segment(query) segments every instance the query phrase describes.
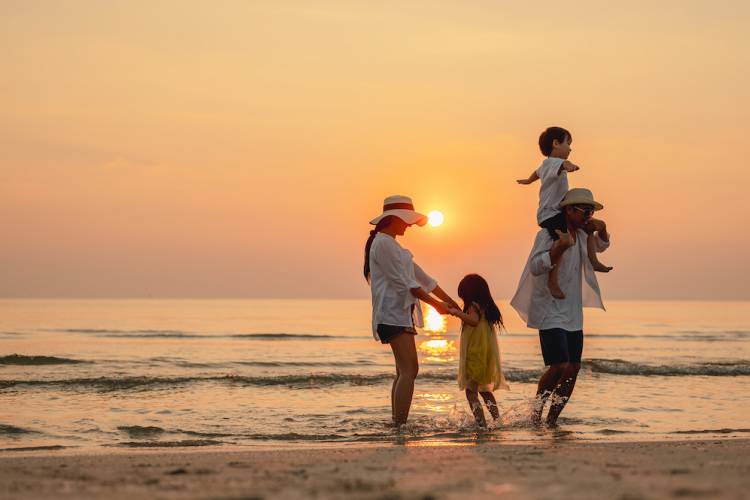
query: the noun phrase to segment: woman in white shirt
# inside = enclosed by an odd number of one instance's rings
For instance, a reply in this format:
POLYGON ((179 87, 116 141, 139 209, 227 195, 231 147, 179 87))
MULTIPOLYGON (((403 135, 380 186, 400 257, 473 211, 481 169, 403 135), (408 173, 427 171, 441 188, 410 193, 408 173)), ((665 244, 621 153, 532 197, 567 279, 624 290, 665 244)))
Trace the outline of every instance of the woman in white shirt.
POLYGON ((436 281, 421 269, 414 261, 411 253, 399 245, 395 238, 404 234, 407 228, 414 224, 422 226, 428 221, 425 215, 415 212, 411 198, 404 196, 390 196, 384 200, 383 214, 370 222, 376 227, 371 231, 365 247, 364 272, 365 279, 370 283, 372 296, 372 329, 374 338, 384 344, 389 344, 393 352, 396 366, 396 377, 393 383, 391 394, 393 422, 397 425, 404 424, 408 418, 414 387, 414 381, 418 372, 418 360, 415 342, 416 327, 423 327, 423 321, 420 300, 427 302, 443 315, 449 306, 459 308, 455 301, 438 286, 436 281))

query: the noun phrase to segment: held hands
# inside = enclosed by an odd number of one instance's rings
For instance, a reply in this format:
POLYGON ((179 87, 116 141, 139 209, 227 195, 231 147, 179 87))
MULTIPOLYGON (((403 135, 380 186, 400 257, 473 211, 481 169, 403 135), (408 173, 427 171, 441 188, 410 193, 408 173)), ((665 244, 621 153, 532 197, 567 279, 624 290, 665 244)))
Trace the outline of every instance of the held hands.
POLYGON ((455 315, 453 311, 460 311, 460 308, 456 302, 452 300, 449 302, 437 302, 436 304, 432 304, 436 311, 442 315, 455 315))
POLYGON ((456 307, 450 307, 448 310, 448 314, 449 314, 453 316, 458 316, 461 311, 461 309, 456 307))
POLYGON ((451 305, 445 302, 435 302, 432 306, 439 314, 443 315, 448 314, 449 308, 451 308, 451 305))

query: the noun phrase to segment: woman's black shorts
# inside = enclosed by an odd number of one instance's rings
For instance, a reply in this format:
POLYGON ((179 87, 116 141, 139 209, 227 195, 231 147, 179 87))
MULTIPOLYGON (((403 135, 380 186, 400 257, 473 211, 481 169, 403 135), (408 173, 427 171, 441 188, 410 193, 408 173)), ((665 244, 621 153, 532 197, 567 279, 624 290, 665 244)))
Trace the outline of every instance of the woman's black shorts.
POLYGON ((392 340, 400 334, 405 332, 411 334, 415 335, 417 334, 416 330, 412 327, 400 326, 389 325, 385 324, 377 324, 377 332, 380 339, 381 343, 385 344, 389 344, 392 340))

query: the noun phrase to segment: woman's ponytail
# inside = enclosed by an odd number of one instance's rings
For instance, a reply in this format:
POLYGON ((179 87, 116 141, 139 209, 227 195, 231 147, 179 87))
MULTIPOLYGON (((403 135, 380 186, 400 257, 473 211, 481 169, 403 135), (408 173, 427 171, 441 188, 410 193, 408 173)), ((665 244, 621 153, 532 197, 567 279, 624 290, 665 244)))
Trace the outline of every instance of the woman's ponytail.
POLYGON ((370 265, 369 261, 370 249, 373 241, 378 232, 382 231, 386 227, 391 223, 391 216, 386 216, 378 222, 374 229, 370 231, 370 233, 365 245, 364 254, 364 275, 365 279, 369 282, 370 276, 370 265))

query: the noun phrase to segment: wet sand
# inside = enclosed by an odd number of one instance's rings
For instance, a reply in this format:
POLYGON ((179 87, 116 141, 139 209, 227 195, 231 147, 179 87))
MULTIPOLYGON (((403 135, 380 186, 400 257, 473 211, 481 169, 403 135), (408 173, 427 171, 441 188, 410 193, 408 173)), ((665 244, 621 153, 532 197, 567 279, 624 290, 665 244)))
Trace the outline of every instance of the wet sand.
POLYGON ((346 446, 335 448, 241 451, 180 449, 97 453, 69 451, 5 451, 0 454, 0 498, 283 498, 447 499, 470 498, 614 498, 618 499, 675 498, 750 498, 750 440, 728 440, 622 443, 592 443, 565 441, 523 445, 493 442, 463 445, 434 445, 346 446))

